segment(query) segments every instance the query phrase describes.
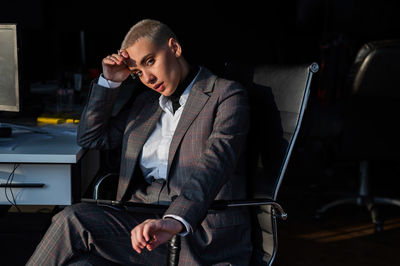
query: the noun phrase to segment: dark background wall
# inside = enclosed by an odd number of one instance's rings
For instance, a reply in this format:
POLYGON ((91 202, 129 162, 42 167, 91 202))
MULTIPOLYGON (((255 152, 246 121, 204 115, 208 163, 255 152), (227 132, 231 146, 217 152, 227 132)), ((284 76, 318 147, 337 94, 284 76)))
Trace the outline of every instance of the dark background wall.
POLYGON ((81 30, 85 35, 86 63, 85 68, 99 68, 101 60, 105 55, 116 51, 129 27, 139 20, 148 17, 158 19, 168 24, 175 30, 184 46, 187 57, 191 60, 205 65, 218 72, 220 65, 229 60, 254 63, 260 62, 277 63, 315 61, 325 63, 330 67, 346 67, 347 61, 351 61, 356 50, 365 41, 400 37, 399 9, 395 1, 329 0, 237 1, 140 1, 86 1, 14 0, 2 2, 0 10, 0 23, 17 22, 20 33, 20 60, 23 77, 28 85, 31 81, 57 79, 65 71, 74 71, 81 67, 80 38, 81 30), (330 58, 331 53, 337 53, 334 58, 330 58))

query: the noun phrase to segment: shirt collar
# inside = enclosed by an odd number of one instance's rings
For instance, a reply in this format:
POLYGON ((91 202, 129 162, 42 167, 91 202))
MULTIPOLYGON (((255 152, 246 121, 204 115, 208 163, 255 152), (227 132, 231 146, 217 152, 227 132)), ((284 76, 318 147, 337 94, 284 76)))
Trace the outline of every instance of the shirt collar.
MULTIPOLYGON (((195 77, 194 78, 184 91, 180 97, 179 100, 180 105, 183 107, 185 104, 189 95, 190 91, 194 84, 197 79, 198 76, 201 71, 202 67, 200 67, 195 77)), ((167 108, 171 110, 172 110, 172 104, 168 97, 161 95, 159 99, 159 104, 163 111, 167 108)))

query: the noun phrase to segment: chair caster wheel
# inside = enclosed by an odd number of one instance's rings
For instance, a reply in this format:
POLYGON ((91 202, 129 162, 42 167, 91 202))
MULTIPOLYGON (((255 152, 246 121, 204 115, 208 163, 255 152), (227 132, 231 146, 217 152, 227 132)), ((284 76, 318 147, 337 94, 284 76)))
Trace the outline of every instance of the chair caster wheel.
POLYGON ((383 227, 383 222, 377 222, 375 223, 374 232, 377 233, 383 232, 384 226, 383 227))

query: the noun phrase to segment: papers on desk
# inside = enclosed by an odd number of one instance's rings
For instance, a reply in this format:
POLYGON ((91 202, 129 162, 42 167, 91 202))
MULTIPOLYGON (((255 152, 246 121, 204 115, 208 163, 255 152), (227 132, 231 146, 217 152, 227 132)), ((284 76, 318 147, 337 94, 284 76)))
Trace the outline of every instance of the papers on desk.
POLYGON ((1 147, 6 150, 8 151, 12 151, 13 150, 17 147, 17 143, 14 139, 10 138, 0 138, 0 147, 1 147))
POLYGON ((47 134, 27 132, 22 132, 14 133, 13 131, 13 137, 9 138, 1 138, 0 141, 1 148, 5 150, 12 151, 16 148, 23 143, 28 142, 37 142, 48 139, 52 139, 54 137, 48 134, 47 134))
POLYGON ((0 127, 1 126, 11 127, 13 131, 13 134, 28 133, 26 132, 43 134, 58 135, 65 135, 76 136, 77 132, 77 124, 68 123, 62 124, 52 125, 34 126, 30 126, 20 125, 8 123, 0 123, 0 127))
POLYGON ((0 123, 0 127, 8 127, 12 128, 13 133, 27 132, 40 133, 48 133, 42 130, 38 127, 32 126, 28 126, 15 124, 9 123, 0 123))
POLYGON ((6 126, 12 128, 12 136, 9 138, 0 138, 0 145, 2 149, 9 151, 13 151, 19 146, 24 143, 30 142, 31 143, 40 142, 47 139, 52 139, 56 136, 69 136, 76 137, 77 133, 77 124, 70 124, 48 125, 38 127, 32 126, 17 125, 8 123, 0 123, 0 126, 6 126))
POLYGON ((40 127, 41 129, 45 131, 49 134, 54 135, 63 135, 76 136, 77 134, 77 124, 69 123, 63 123, 65 124, 45 125, 40 127))

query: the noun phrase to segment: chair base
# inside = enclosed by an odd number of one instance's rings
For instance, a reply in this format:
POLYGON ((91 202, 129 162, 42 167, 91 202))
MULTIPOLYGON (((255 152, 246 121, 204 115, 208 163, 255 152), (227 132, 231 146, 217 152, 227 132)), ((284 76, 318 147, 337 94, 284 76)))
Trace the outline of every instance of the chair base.
POLYGON ((316 212, 316 218, 320 220, 322 215, 329 209, 342 205, 348 204, 352 204, 364 207, 370 212, 372 222, 375 226, 375 232, 379 232, 383 231, 383 221, 379 218, 378 212, 377 205, 389 205, 396 206, 400 207, 400 200, 393 199, 389 198, 377 197, 354 196, 352 197, 348 197, 336 200, 327 204, 320 208, 316 212))

